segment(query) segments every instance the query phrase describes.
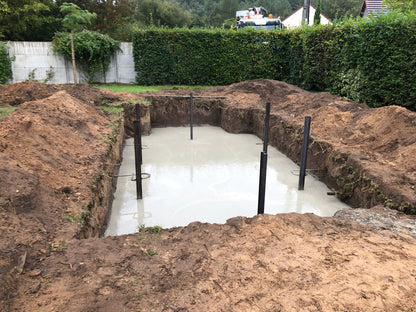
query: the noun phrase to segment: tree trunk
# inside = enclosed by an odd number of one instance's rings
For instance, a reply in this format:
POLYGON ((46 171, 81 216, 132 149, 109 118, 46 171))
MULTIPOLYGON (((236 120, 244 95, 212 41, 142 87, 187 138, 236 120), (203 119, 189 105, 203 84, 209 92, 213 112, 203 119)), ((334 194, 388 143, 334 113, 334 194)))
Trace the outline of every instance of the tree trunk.
POLYGON ((74 42, 73 37, 73 31, 71 31, 71 47, 72 61, 73 69, 74 83, 76 86, 77 82, 76 68, 75 59, 74 42))

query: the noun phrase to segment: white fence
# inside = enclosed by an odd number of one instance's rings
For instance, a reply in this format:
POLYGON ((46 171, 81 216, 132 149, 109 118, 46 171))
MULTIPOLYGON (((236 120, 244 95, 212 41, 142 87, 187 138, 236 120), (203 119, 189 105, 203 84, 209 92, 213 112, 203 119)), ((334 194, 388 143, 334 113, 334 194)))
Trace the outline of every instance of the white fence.
MULTIPOLYGON (((13 58, 12 67, 13 77, 11 83, 19 82, 31 79, 52 84, 69 83, 74 83, 72 64, 70 60, 53 52, 52 46, 50 42, 7 42, 9 49, 9 55, 13 58)), ((134 83, 136 74, 134 70, 134 64, 132 50, 132 43, 125 42, 120 44, 122 51, 117 52, 112 58, 109 70, 106 72, 105 77, 100 76, 94 77, 94 81, 106 83, 134 83)), ((77 76, 78 82, 85 82, 86 78, 85 74, 77 68, 77 76)))

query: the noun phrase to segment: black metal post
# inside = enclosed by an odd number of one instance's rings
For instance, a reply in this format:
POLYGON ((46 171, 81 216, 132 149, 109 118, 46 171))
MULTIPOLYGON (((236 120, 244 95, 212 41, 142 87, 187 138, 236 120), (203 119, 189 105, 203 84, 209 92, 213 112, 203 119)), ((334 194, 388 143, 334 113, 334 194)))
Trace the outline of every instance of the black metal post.
POLYGON ((264 126, 263 150, 261 153, 260 166, 259 188, 258 207, 258 214, 264 214, 265 198, 266 183, 267 161, 267 152, 269 132, 270 107, 270 103, 266 103, 266 110, 264 126))
POLYGON ((135 106, 136 112, 136 120, 139 121, 138 124, 138 142, 139 148, 140 160, 140 164, 144 163, 143 162, 142 151, 142 146, 141 129, 140 112, 140 104, 136 104, 135 106))
POLYGON ((262 214, 264 213, 265 199, 266 177, 267 167, 267 153, 266 153, 262 151, 261 153, 260 168, 259 188, 258 207, 258 213, 256 214, 262 214))
POLYGON ((193 140, 193 94, 191 91, 190 96, 190 139, 193 140))
POLYGON ((299 179, 298 190, 304 190, 304 185, 306 172, 307 154, 309 137, 310 129, 311 117, 306 115, 305 119, 304 128, 304 132, 302 149, 301 162, 299 179))
POLYGON ((268 142, 269 138, 269 128, 270 110, 270 102, 266 103, 266 112, 264 124, 264 128, 263 147, 263 152, 267 153, 268 142))
POLYGON ((135 106, 136 120, 140 120, 140 104, 136 103, 135 106))
POLYGON ((142 189, 141 168, 140 156, 139 137, 140 132, 139 127, 139 123, 138 119, 133 121, 134 125, 134 139, 135 159, 135 164, 136 180, 135 178, 136 184, 136 189, 137 199, 142 199, 142 189))

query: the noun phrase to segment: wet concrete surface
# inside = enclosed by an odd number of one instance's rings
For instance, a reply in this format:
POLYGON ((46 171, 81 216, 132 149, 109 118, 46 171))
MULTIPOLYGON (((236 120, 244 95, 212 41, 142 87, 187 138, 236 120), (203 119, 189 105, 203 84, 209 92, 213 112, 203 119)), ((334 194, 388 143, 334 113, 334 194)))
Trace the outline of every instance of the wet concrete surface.
MULTIPOLYGON (((231 134, 218 127, 205 126, 194 128, 194 139, 190 140, 189 127, 171 128, 153 128, 150 136, 143 136, 142 141, 144 146, 142 172, 150 174, 149 178, 143 180, 143 200, 136 200, 136 183, 131 181, 131 175, 135 172, 133 139, 127 139, 123 154, 123 161, 118 175, 130 175, 118 179, 112 210, 105 235, 119 235, 137 232, 140 226, 159 226, 166 228, 186 225, 194 221, 214 223, 225 223, 227 219, 238 216, 252 217, 257 214, 260 153, 262 149, 262 141, 256 136, 249 134, 231 134)), ((266 188, 265 213, 271 214, 296 212, 301 213, 313 213, 320 216, 333 216, 338 210, 349 207, 334 196, 326 195, 330 190, 313 176, 313 170, 305 179, 305 190, 297 191, 299 167, 284 155, 269 145, 268 152, 267 183, 266 188)))

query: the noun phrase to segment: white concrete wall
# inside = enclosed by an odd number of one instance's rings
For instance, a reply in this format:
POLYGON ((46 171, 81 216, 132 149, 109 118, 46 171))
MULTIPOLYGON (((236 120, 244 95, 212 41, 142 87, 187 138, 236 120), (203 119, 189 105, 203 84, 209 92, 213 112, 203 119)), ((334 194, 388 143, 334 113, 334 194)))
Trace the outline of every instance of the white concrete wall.
MULTIPOLYGON (((13 60, 12 65, 13 77, 11 83, 21 82, 29 79, 30 74, 34 69, 34 80, 44 82, 47 77, 47 72, 52 70, 54 73, 54 78, 46 83, 58 84, 63 83, 74 83, 72 65, 70 60, 53 52, 52 46, 50 42, 8 42, 9 54, 13 60)), ((96 82, 116 83, 135 83, 135 77, 134 64, 132 50, 132 43, 125 42, 120 44, 122 50, 112 57, 110 67, 105 76, 106 77, 95 77, 96 82)), ((86 76, 77 67, 77 76, 78 82, 85 82, 86 76)))

